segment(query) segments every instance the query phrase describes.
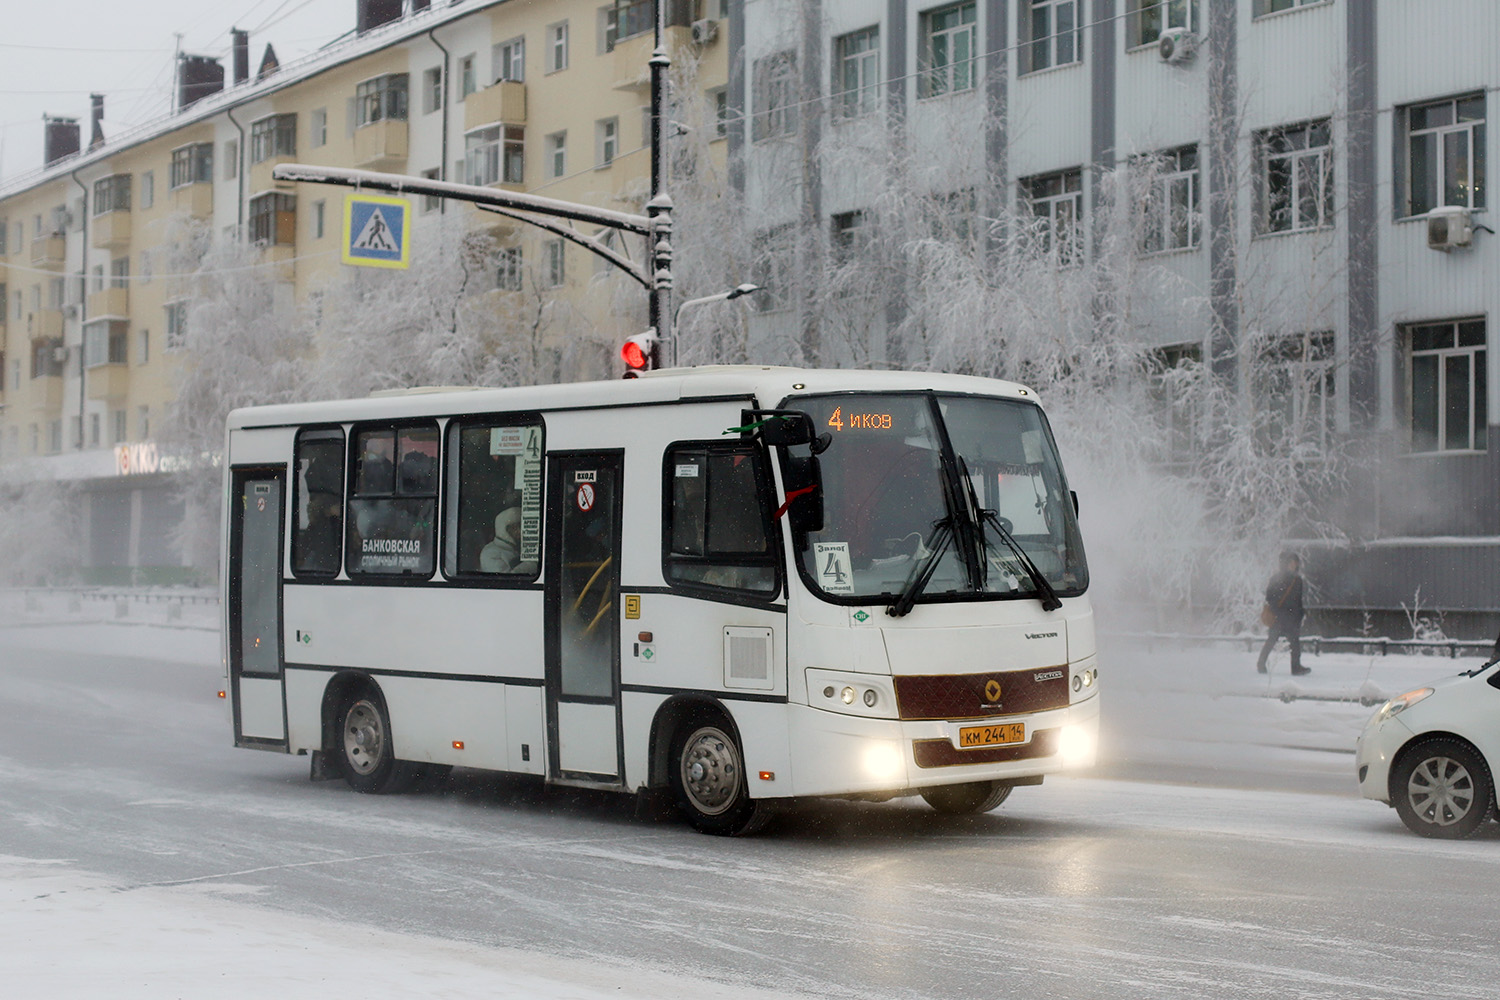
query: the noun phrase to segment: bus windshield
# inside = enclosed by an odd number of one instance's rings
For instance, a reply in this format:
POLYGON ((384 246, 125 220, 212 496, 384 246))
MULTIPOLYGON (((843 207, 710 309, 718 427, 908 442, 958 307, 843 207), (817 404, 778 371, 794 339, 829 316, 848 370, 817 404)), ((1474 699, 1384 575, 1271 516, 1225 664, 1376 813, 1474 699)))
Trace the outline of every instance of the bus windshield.
POLYGON ((794 398, 782 405, 808 412, 819 431, 831 434, 833 442, 820 456, 824 503, 823 530, 810 533, 800 561, 803 576, 822 596, 849 601, 893 598, 907 591, 916 575, 927 574, 917 602, 968 599, 1046 598, 1048 588, 1059 596, 1077 596, 1087 588, 1087 569, 1071 499, 1051 435, 1039 406, 1019 399, 926 393, 846 394, 794 398))

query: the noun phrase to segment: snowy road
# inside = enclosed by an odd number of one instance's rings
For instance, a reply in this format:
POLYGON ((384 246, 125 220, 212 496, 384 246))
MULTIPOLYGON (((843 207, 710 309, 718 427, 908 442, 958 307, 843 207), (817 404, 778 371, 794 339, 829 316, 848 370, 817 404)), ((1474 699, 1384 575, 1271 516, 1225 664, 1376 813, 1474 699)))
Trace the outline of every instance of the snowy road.
MULTIPOLYGON (((9 996, 237 996, 272 985, 278 995, 608 996, 1041 997, 1494 997, 1500 823, 1468 843, 1431 843, 1407 834, 1392 811, 1354 797, 1347 746, 1367 707, 1255 697, 1267 680, 1175 665, 1169 656, 1136 649, 1117 668, 1104 774, 1018 790, 996 814, 944 820, 915 801, 882 804, 830 803, 800 809, 761 837, 727 841, 636 818, 623 797, 545 793, 531 784, 457 771, 446 789, 396 797, 358 796, 339 783, 308 783, 305 760, 230 748, 210 633, 98 625, 0 629, 0 930, 9 996)), ((1401 666, 1431 677, 1450 663, 1401 666)))

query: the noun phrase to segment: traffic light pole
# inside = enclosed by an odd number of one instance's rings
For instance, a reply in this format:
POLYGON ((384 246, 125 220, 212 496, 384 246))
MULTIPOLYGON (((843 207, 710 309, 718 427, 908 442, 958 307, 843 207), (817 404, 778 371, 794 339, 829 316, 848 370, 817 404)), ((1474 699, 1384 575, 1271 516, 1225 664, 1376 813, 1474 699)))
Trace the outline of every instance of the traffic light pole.
POLYGON ((674 281, 672 269, 673 253, 671 244, 673 203, 665 188, 665 93, 670 62, 665 45, 666 4, 662 0, 655 0, 654 49, 650 62, 651 114, 651 197, 646 207, 652 228, 650 254, 651 281, 649 321, 658 341, 669 353, 671 364, 675 367, 677 354, 673 328, 673 313, 670 302, 674 281))

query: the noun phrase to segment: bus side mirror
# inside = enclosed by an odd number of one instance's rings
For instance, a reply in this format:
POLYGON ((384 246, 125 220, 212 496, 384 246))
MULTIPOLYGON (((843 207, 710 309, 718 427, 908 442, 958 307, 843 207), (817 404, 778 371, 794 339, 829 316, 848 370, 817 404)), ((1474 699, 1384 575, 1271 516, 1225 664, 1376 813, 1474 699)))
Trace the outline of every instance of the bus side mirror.
POLYGON ((741 417, 742 426, 739 430, 743 436, 758 438, 765 446, 778 447, 787 447, 813 444, 815 454, 827 448, 827 444, 816 448, 817 441, 811 417, 803 411, 789 410, 761 410, 743 409, 741 417))
POLYGON ((787 520, 795 535, 804 536, 808 533, 823 530, 823 500, 820 462, 816 455, 800 457, 787 455, 783 467, 784 484, 787 497, 787 520))

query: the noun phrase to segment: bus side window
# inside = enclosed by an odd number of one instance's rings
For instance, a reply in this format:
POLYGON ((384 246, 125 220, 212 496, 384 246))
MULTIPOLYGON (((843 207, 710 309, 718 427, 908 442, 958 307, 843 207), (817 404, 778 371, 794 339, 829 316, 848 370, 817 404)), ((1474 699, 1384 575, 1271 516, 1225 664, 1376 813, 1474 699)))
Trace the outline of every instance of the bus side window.
POLYGON ((297 438, 294 459, 295 479, 293 503, 295 508, 292 541, 292 568, 294 575, 331 576, 338 574, 341 561, 345 448, 343 430, 336 428, 301 431, 297 438))
POLYGON ((540 570, 542 460, 544 453, 543 429, 539 422, 519 420, 513 416, 450 422, 448 433, 444 571, 447 576, 510 577, 533 581, 540 570))
POLYGON ((778 587, 776 555, 769 517, 769 480, 761 452, 752 445, 704 443, 672 446, 665 455, 664 574, 670 583, 692 587, 698 586, 747 591, 760 596, 773 596, 778 587))
POLYGON ((351 575, 412 575, 424 578, 432 574, 435 562, 438 432, 435 426, 423 426, 360 430, 354 435, 354 489, 349 502, 347 565, 351 575))

